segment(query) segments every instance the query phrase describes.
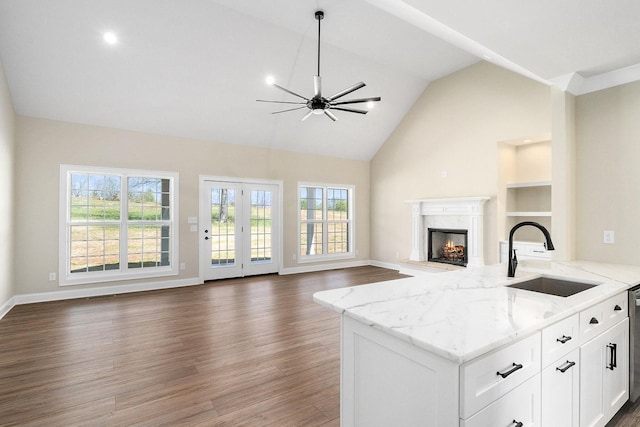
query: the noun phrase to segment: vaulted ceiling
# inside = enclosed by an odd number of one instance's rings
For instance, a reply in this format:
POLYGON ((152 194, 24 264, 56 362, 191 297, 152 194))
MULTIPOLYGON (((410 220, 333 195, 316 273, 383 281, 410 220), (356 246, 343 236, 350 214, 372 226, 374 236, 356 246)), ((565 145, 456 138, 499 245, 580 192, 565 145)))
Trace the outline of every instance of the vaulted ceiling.
POLYGON ((16 112, 21 115, 161 134, 366 160, 373 156, 430 82, 481 60, 490 61, 528 77, 579 94, 640 79, 640 2, 634 0, 606 2, 599 0, 482 0, 269 0, 0 0, 0 54, 16 112), (256 98, 293 101, 292 96, 264 83, 266 75, 274 75, 278 84, 311 98, 317 58, 317 23, 313 13, 320 8, 326 13, 322 25, 322 61, 323 93, 335 93, 361 80, 368 86, 353 93, 353 97, 382 96, 382 100, 366 115, 336 111, 336 123, 325 116, 313 116, 302 123, 303 110, 271 115, 282 108, 276 104, 257 103, 256 98), (102 40, 105 31, 112 31, 119 40, 112 46, 102 40))

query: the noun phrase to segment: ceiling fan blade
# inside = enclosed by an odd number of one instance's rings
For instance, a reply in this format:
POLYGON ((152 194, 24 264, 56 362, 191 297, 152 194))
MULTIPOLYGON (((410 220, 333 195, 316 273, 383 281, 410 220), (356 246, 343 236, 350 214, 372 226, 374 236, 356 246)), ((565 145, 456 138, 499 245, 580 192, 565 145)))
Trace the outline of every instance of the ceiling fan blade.
POLYGON ((365 86, 366 86, 364 82, 360 82, 356 84, 337 93, 327 98, 328 101, 332 101, 357 90, 365 86))
POLYGON ((301 121, 304 121, 313 114, 313 110, 310 109, 309 112, 302 117, 301 121))
POLYGON ((284 91, 295 96, 303 99, 308 102, 308 98, 306 98, 303 96, 289 90, 275 83, 271 84, 279 89, 284 91))
MULTIPOLYGON (((362 114, 366 114, 369 112, 366 110, 354 109, 350 108, 340 107, 332 107, 333 110, 337 110, 350 112, 362 114)), ((326 109, 325 112, 327 111, 326 109)))
POLYGON ((308 108, 305 106, 301 106, 303 107, 300 107, 289 109, 273 112, 270 114, 277 114, 286 112, 293 111, 305 108, 308 108))
POLYGON ((314 76, 314 97, 321 97, 321 82, 322 78, 319 76, 314 76))
POLYGON ((337 121, 338 119, 334 114, 327 109, 324 109, 324 114, 328 116, 332 121, 337 121))
POLYGON ((331 105, 341 105, 358 103, 371 102, 376 102, 381 100, 381 97, 371 97, 367 98, 363 98, 344 101, 338 102, 331 102, 331 105))
POLYGON ((305 102, 299 102, 285 101, 267 100, 258 99, 255 101, 259 102, 272 103, 290 104, 303 105, 307 103, 305 102))

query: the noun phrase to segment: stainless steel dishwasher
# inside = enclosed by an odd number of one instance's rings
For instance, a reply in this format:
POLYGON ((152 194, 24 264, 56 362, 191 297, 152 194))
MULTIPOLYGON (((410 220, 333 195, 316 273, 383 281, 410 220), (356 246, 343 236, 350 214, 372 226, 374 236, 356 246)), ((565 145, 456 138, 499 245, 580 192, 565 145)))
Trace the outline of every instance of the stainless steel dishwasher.
POLYGON ((640 396, 640 284, 629 290, 628 296, 629 298, 628 304, 630 321, 629 346, 630 357, 629 358, 630 375, 629 380, 629 400, 634 403, 640 396))

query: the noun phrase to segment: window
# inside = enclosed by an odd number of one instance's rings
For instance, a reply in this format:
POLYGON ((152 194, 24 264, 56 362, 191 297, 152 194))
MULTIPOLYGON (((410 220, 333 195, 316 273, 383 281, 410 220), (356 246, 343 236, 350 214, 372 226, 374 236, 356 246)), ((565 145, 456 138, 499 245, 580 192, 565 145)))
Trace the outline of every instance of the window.
POLYGON ((177 173, 61 165, 60 181, 60 285, 66 285, 171 275, 178 274, 177 263, 177 173))
POLYGON ((353 257, 353 194, 354 190, 352 186, 305 184, 299 184, 299 253, 301 261, 353 257))

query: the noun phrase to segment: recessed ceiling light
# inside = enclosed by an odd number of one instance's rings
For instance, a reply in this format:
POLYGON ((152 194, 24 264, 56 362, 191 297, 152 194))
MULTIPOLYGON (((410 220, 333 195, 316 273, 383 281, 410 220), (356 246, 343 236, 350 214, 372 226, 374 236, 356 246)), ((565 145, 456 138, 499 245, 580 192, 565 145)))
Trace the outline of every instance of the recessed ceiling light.
POLYGON ((118 41, 118 39, 114 32, 105 32, 103 35, 103 40, 108 44, 113 45, 117 43, 118 41))

